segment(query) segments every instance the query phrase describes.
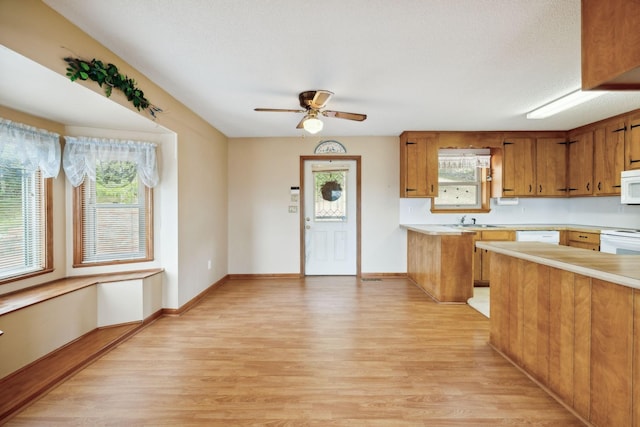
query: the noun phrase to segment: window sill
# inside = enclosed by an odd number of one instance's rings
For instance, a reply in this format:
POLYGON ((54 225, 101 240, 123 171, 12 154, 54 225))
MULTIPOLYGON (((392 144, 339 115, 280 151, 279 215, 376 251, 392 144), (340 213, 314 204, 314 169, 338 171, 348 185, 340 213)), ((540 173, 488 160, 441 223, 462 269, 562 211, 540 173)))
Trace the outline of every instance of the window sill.
POLYGON ((443 209, 433 208, 433 206, 430 210, 431 213, 455 213, 459 214, 476 213, 488 213, 492 210, 490 208, 484 209, 485 208, 475 209, 443 209))
POLYGON ((102 283, 130 280, 141 279, 160 273, 165 270, 159 268, 158 269, 142 270, 123 273, 115 273, 86 276, 69 277, 42 284, 2 295, 0 295, 0 316, 4 315, 59 296, 90 286, 102 283))

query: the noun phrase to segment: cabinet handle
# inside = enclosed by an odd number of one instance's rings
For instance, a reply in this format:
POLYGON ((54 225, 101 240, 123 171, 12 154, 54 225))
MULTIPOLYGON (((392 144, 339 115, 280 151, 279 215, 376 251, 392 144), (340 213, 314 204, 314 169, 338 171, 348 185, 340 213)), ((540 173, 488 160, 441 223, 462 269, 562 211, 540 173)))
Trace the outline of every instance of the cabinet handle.
POLYGON ((514 191, 514 189, 507 188, 503 188, 503 192, 508 191, 514 191))
POLYGON ((431 193, 435 192, 434 191, 434 186, 435 185, 431 184, 431 193))
POLYGON ((590 183, 587 183, 586 186, 586 190, 589 191, 590 191, 590 183))
POLYGON ((532 184, 529 184, 529 193, 533 192, 532 191, 532 184))
POLYGON ((630 163, 635 163, 640 162, 640 158, 639 160, 630 159, 630 163))
POLYGON ((632 124, 631 126, 630 124, 630 129, 633 129, 637 127, 640 127, 640 124, 632 124))
POLYGON ((568 191, 575 191, 578 189, 576 188, 568 188, 568 191))
POLYGON ((618 133, 616 132, 626 131, 626 126, 623 127, 612 131, 612 133, 618 133))
POLYGON ((614 185, 611 187, 616 188, 621 188, 621 185, 614 185))
POLYGON ((579 238, 586 239, 588 238, 588 236, 580 235, 579 234, 579 238))
POLYGON ((541 194, 542 190, 542 186, 540 183, 539 187, 539 191, 541 194))
POLYGON ((411 188, 406 188, 407 193, 408 192, 413 191, 417 191, 417 189, 411 188))

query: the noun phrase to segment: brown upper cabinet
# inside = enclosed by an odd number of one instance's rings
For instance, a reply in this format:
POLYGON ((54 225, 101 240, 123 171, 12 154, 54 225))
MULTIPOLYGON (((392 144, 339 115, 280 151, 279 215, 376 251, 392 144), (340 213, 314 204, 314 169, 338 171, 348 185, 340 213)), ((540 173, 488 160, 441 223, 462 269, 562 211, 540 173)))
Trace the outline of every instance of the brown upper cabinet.
POLYGON ((593 89, 623 90, 628 89, 640 89, 640 27, 640 21, 639 4, 637 0, 582 0, 581 8, 582 20, 582 88, 586 90, 593 89))
POLYGON ((407 198, 414 198, 436 197, 438 193, 438 134, 426 132, 404 132, 400 138, 400 197, 407 198))
POLYGON ((558 137, 554 138, 536 138, 536 196, 558 196, 567 197, 567 139, 563 137, 558 137))
POLYGON ((568 147, 569 163, 568 196, 583 196, 593 194, 593 166, 594 144, 593 131, 582 131, 582 132, 569 135, 568 147))
POLYGON ((640 169, 640 112, 636 112, 628 116, 627 123, 628 126, 626 138, 624 168, 625 170, 636 169, 640 169))
POLYGON ((406 131, 400 135, 400 197, 430 198, 438 196, 438 149, 443 148, 490 148, 492 153, 491 176, 491 197, 536 197, 611 196, 620 194, 620 177, 623 170, 640 169, 640 110, 634 110, 568 131, 455 132, 451 131, 406 131))
POLYGON ((531 137, 511 137, 507 136, 504 140, 503 145, 502 172, 502 197, 533 196, 536 194, 535 179, 535 139, 531 137))
POLYGON ((620 183, 621 173, 624 168, 624 154, 626 127, 624 119, 618 119, 607 121, 594 130, 594 165, 593 169, 594 181, 593 195, 620 195, 620 183))

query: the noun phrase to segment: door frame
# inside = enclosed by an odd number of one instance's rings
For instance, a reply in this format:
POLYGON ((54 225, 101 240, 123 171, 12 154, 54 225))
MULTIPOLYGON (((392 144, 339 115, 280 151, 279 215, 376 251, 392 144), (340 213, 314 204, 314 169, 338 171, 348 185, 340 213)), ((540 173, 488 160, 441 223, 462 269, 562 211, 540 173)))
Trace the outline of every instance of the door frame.
POLYGON ((350 160, 355 161, 356 165, 356 261, 356 277, 361 277, 361 156, 333 155, 308 155, 304 156, 300 156, 300 194, 299 202, 300 224, 299 228, 300 244, 300 277, 306 276, 305 269, 305 255, 306 251, 305 234, 305 214, 304 210, 305 194, 305 178, 304 167, 306 161, 319 161, 336 160, 341 161, 350 160))

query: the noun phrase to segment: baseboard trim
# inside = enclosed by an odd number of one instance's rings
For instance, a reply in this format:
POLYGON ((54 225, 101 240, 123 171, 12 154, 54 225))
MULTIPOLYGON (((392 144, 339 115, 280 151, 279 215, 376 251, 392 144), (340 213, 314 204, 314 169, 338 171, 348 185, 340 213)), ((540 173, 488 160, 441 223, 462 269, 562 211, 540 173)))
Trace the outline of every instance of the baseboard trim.
POLYGON ((362 273, 360 277, 362 279, 382 279, 380 280, 387 279, 407 279, 408 277, 407 273, 362 273))
POLYGON ((303 277, 298 273, 284 273, 282 274, 232 274, 228 275, 229 280, 243 280, 266 279, 299 279, 303 277))
POLYGON ((176 309, 166 308, 162 309, 161 315, 166 316, 179 316, 185 313, 195 306, 210 292, 220 287, 230 279, 230 275, 226 275, 216 282, 211 285, 182 306, 176 309))

